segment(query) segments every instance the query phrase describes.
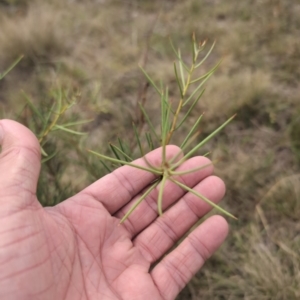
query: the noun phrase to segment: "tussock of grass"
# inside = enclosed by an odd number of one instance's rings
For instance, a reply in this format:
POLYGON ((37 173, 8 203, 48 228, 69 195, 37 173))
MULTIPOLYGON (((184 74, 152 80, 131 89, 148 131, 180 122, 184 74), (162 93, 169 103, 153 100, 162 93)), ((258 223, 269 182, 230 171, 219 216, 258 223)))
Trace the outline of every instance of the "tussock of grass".
MULTIPOLYGON (((299 256, 299 175, 300 171, 299 122, 299 90, 300 41, 298 37, 300 28, 298 0, 254 1, 200 1, 196 0, 178 1, 73 1, 22 1, 14 0, 0 6, 0 72, 5 69, 21 54, 25 55, 23 61, 0 83, 1 115, 14 116, 20 112, 25 102, 21 89, 27 93, 35 104, 46 108, 54 98, 48 90, 62 88, 72 93, 80 92, 78 103, 65 117, 72 120, 94 118, 93 122, 77 127, 90 133, 84 140, 72 139, 68 140, 65 135, 55 133, 49 140, 46 146, 48 152, 59 150, 60 154, 43 167, 39 195, 51 194, 56 202, 105 173, 102 165, 90 156, 86 159, 81 144, 102 153, 106 151, 106 141, 115 140, 118 135, 131 137, 131 122, 137 118, 137 101, 146 96, 145 107, 155 124, 159 124, 159 103, 155 101, 153 90, 145 88, 145 80, 137 65, 141 63, 157 83, 161 78, 169 87, 169 98, 179 99, 173 74, 172 62, 174 57, 168 43, 169 35, 182 51, 182 57, 187 58, 190 53, 190 33, 195 31, 199 39, 207 38, 210 45, 217 40, 214 51, 201 70, 206 73, 222 56, 224 61, 205 87, 204 95, 192 114, 191 123, 183 128, 183 135, 201 114, 205 112, 200 128, 203 137, 227 117, 237 112, 236 120, 217 137, 203 148, 203 152, 211 151, 211 159, 222 158, 216 166, 216 173, 224 179, 227 186, 227 192, 223 206, 239 218, 239 222, 231 222, 232 231, 224 247, 214 256, 177 299, 252 299, 299 300, 300 281, 299 256), (50 181, 52 188, 48 191, 44 183, 50 181), (74 178, 74 173, 83 175, 74 178)), ((28 125, 33 114, 27 109, 21 113, 20 120, 28 125)))

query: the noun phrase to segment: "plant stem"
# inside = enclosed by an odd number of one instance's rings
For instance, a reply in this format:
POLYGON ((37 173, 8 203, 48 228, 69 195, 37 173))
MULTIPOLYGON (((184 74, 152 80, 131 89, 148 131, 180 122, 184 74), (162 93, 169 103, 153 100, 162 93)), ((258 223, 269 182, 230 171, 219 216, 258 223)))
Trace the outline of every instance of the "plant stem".
MULTIPOLYGON (((174 132, 176 129, 176 127, 180 111, 181 111, 184 104, 184 99, 186 95, 188 89, 191 83, 191 78, 195 68, 195 64, 197 59, 198 53, 195 53, 195 54, 193 58, 193 62, 189 71, 188 70, 188 74, 187 79, 185 84, 182 88, 182 95, 177 108, 173 119, 171 128, 169 132, 166 140, 166 144, 169 144, 174 132)), ((179 55, 179 59, 181 60, 181 58, 179 55)))

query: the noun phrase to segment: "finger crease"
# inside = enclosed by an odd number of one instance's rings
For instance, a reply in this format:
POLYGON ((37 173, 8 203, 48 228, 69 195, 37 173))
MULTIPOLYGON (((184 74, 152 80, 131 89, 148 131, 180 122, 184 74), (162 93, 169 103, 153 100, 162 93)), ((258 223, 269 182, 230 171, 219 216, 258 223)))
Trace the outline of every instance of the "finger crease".
POLYGON ((199 239, 195 239, 190 236, 188 236, 188 240, 191 246, 199 255, 203 261, 206 261, 210 256, 210 252, 207 246, 199 239), (198 243, 200 247, 198 247, 194 244, 198 243))

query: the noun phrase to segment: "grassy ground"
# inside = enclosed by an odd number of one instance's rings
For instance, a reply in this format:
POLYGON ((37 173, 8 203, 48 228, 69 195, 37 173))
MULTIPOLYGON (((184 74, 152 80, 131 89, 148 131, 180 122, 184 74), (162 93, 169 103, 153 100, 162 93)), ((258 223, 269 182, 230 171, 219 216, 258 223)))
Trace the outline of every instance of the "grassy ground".
MULTIPOLYGON (((145 80, 138 67, 139 62, 157 80, 162 79, 170 88, 171 97, 177 98, 172 65, 174 58, 168 42, 169 35, 181 47, 183 57, 189 57, 191 32, 195 31, 199 39, 208 38, 209 45, 216 39, 216 47, 202 71, 206 71, 222 57, 223 61, 216 73, 207 84, 205 94, 193 114, 195 118, 205 110, 205 116, 201 129, 203 137, 234 113, 238 113, 236 119, 203 150, 212 152, 211 158, 223 158, 216 166, 216 173, 226 181, 227 192, 223 206, 238 217, 239 221, 231 221, 231 233, 225 244, 179 295, 177 299, 260 299, 291 300, 300 298, 300 85, 300 6, 297 0, 209 1, 202 0, 100 1, 58 1, 1 0, 0 5, 0 70, 5 70, 19 55, 24 54, 23 60, 0 84, 0 115, 20 120, 37 132, 41 129, 39 123, 30 121, 33 113, 25 105, 24 93, 42 110, 49 106, 61 90, 69 97, 78 97, 78 105, 68 112, 66 118, 72 120, 92 118, 94 121, 82 127, 90 134, 78 144, 79 139, 60 134, 52 136, 46 146, 48 152, 59 151, 56 157, 44 164, 39 190, 40 200, 46 204, 45 193, 52 195, 54 204, 105 173, 97 161, 81 153, 86 146, 99 151, 106 151, 106 142, 121 134, 131 138, 131 121, 136 118, 136 103, 144 94, 145 80), (53 182, 52 189, 43 184, 45 180, 53 182)), ((146 105, 153 117, 157 115, 158 103, 152 90, 148 88, 146 105)))

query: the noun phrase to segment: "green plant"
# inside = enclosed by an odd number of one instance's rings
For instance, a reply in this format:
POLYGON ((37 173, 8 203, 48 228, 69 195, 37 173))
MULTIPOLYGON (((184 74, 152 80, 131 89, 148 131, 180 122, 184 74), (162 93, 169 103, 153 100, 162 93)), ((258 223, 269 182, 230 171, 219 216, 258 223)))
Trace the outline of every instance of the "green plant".
POLYGON ((44 162, 52 158, 55 154, 54 152, 49 156, 44 149, 45 144, 46 146, 48 135, 52 132, 57 131, 61 131, 66 132, 73 135, 84 135, 87 133, 72 129, 73 127, 87 123, 93 120, 66 121, 65 114, 72 106, 76 104, 77 100, 78 94, 69 95, 68 92, 60 88, 52 92, 52 107, 42 111, 42 108, 38 109, 35 104, 34 105, 29 96, 24 93, 27 105, 37 118, 33 123, 34 127, 33 130, 37 136, 40 144, 42 153, 45 158, 42 162, 44 162))
MULTIPOLYGON (((136 202, 120 221, 122 224, 134 210, 147 196, 151 191, 160 185, 157 202, 158 211, 161 216, 162 212, 163 193, 166 182, 169 180, 188 192, 192 193, 223 213, 235 219, 235 217, 205 197, 174 178, 176 176, 194 172, 206 167, 206 165, 183 172, 175 171, 181 164, 191 157, 206 143, 228 124, 234 117, 234 115, 204 139, 196 144, 194 147, 190 147, 197 138, 200 132, 197 128, 201 120, 203 115, 200 115, 179 146, 181 150, 177 155, 170 160, 167 160, 166 153, 166 146, 171 142, 175 132, 179 130, 186 121, 204 93, 201 89, 217 68, 220 63, 219 61, 213 68, 203 75, 194 78, 194 73, 206 60, 213 49, 215 42, 211 47, 202 60, 198 61, 199 54, 205 49, 206 41, 198 43, 193 33, 192 42, 192 62, 189 67, 182 58, 180 50, 176 50, 172 42, 171 45, 177 58, 178 62, 174 62, 174 71, 176 80, 180 93, 180 100, 172 102, 169 97, 168 87, 164 87, 162 82, 159 87, 141 66, 141 69, 151 85, 159 96, 161 109, 160 133, 158 133, 143 105, 139 105, 149 130, 142 134, 142 130, 138 130, 137 126, 133 124, 136 141, 140 152, 140 155, 144 157, 147 167, 142 167, 132 163, 133 159, 129 153, 127 144, 123 140, 118 139, 119 146, 110 143, 110 148, 114 156, 112 157, 89 150, 90 153, 96 155, 102 159, 118 165, 127 165, 150 172, 157 176, 142 196, 136 202), (150 164, 145 157, 145 144, 149 151, 160 145, 162 148, 162 162, 160 167, 158 168, 150 164), (181 158, 178 157, 187 149, 187 153, 181 158), (186 109, 186 113, 182 114, 183 109, 186 109), (190 87, 194 88, 190 94, 190 87)), ((111 169, 104 161, 103 163, 109 172, 111 169)))
POLYGON ((12 68, 13 70, 15 66, 22 60, 23 56, 23 55, 19 56, 4 72, 0 73, 0 80, 2 80, 8 73, 12 71, 12 68))
POLYGON ((80 174, 89 172, 89 177, 98 178, 103 174, 103 170, 99 170, 99 166, 97 166, 98 171, 94 172, 95 168, 92 165, 93 163, 87 159, 87 156, 81 145, 82 139, 86 134, 81 127, 93 120, 82 120, 74 113, 73 108, 77 103, 80 96, 78 92, 70 91, 63 88, 55 88, 41 101, 36 101, 23 92, 26 103, 20 114, 18 119, 35 133, 41 146, 42 160, 42 167, 37 192, 38 198, 42 205, 47 206, 52 206, 66 199, 75 193, 79 188, 78 184, 69 178, 69 173, 77 170, 80 174), (82 169, 88 172, 81 172, 82 169))

